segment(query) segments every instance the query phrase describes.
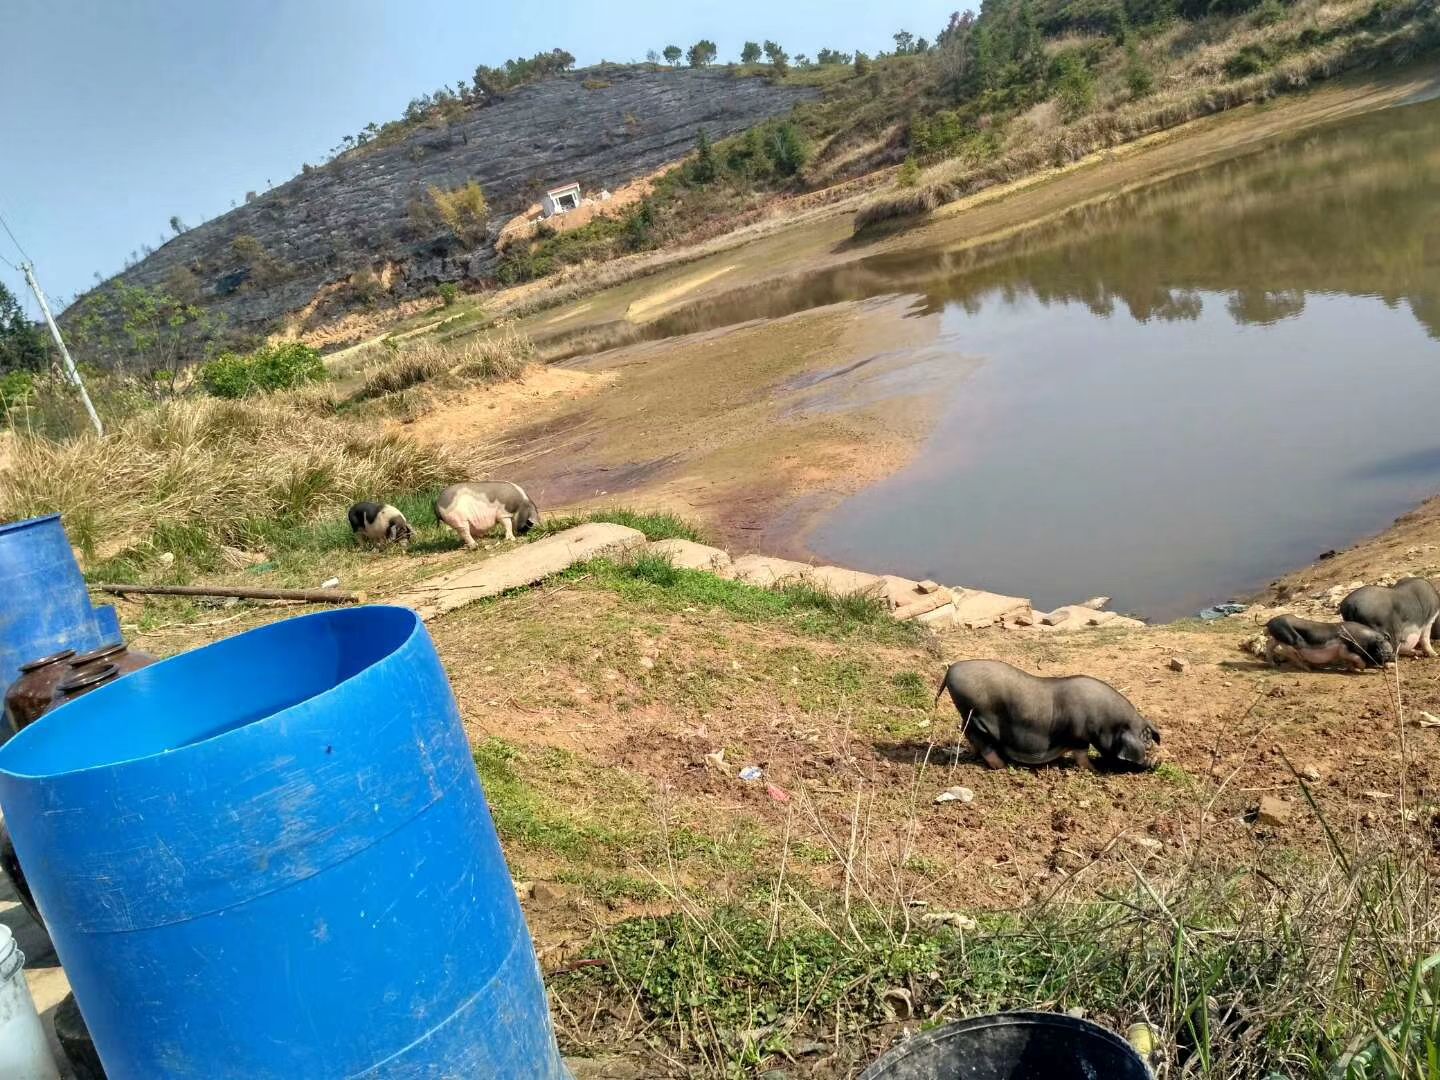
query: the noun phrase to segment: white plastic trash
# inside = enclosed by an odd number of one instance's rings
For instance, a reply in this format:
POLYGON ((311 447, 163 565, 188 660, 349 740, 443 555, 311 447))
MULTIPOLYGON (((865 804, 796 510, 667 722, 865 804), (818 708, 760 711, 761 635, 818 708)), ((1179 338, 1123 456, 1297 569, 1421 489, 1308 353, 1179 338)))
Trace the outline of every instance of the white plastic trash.
POLYGON ((0 1076, 8 1080, 59 1080, 59 1073, 49 1048, 44 1030, 24 975, 24 955, 18 946, 9 927, 0 923, 0 1076))

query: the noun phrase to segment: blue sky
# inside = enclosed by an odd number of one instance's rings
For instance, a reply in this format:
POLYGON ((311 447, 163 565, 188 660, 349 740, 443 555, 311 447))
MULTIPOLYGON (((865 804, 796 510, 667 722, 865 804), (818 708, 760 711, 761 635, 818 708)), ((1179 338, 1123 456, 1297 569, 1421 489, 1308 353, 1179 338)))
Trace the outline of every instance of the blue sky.
MULTIPOLYGON (((36 264, 46 292, 63 302, 93 283, 92 272, 113 273, 140 244, 157 245, 174 213, 191 225, 229 209, 232 201, 292 176, 304 162, 320 162, 345 133, 398 116, 411 97, 472 75, 475 66, 558 46, 574 53, 581 64, 644 59, 646 50, 708 37, 719 45, 721 61, 735 58, 744 39, 775 38, 791 52, 812 54, 822 46, 873 52, 892 45, 889 35, 902 28, 933 39, 958 0, 904 0, 891 5, 865 0, 708 0, 599 3, 594 0, 512 3, 447 0, 5 0, 0 32, 0 210, 36 264)), ((18 274, 0 263, 0 280, 28 297, 18 274)), ((15 247, 0 233, 0 258, 18 263, 15 247)))

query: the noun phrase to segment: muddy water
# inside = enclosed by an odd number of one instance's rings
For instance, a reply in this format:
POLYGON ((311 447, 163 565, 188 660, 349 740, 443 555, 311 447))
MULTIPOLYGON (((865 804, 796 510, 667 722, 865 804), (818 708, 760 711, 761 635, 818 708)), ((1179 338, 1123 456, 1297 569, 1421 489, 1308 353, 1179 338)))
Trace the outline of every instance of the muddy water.
MULTIPOLYGON (((892 272, 914 296, 913 316, 940 320, 939 347, 949 353, 954 378, 930 378, 929 390, 945 399, 940 420, 911 467, 845 502, 813 530, 808 546, 827 560, 1015 592, 1049 605, 1104 592, 1127 610, 1166 619, 1263 584, 1280 573, 1378 528, 1440 488, 1440 100, 1351 120, 1073 216, 1008 248, 953 258, 942 252, 914 254, 850 271, 848 278, 892 272)), ((936 345, 922 359, 933 373, 936 345)))
MULTIPOLYGON (((909 297, 909 316, 936 324, 923 349, 847 358, 833 375, 849 383, 870 364, 886 373, 878 391, 924 392, 938 402, 940 417, 911 466, 843 503, 809 531, 807 546, 824 560, 1018 593, 1047 606, 1104 592, 1124 609, 1164 619, 1254 588, 1284 571, 1371 532, 1440 488, 1440 102, 1432 100, 1347 121, 1077 212, 1001 245, 965 250, 921 250, 864 258, 821 274, 731 294, 664 315, 639 331, 654 338, 878 296, 909 297)), ((845 408, 844 399, 826 403, 824 373, 808 377, 809 408, 845 408)))

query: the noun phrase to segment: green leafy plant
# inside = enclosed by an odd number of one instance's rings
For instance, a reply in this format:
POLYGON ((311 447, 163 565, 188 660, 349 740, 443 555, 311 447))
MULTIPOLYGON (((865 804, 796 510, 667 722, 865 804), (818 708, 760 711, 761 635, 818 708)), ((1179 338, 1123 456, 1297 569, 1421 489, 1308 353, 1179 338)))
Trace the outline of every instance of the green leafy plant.
POLYGON ((232 399, 293 388, 326 378, 327 372, 317 351, 298 342, 286 342, 265 346, 249 354, 225 353, 202 367, 200 374, 202 384, 212 396, 232 399))
POLYGON ((441 299, 444 306, 448 308, 453 306, 457 301, 459 294, 459 288, 457 284, 452 282, 444 282, 437 286, 437 293, 441 299))

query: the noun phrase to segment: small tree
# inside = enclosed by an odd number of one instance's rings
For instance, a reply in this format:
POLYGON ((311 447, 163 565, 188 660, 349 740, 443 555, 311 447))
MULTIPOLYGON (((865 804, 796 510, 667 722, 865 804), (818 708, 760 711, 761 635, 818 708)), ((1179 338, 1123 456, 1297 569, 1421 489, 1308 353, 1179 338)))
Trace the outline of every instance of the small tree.
POLYGON ((914 35, 908 31, 903 30, 893 35, 896 47, 895 51, 897 55, 905 55, 911 53, 914 47, 915 41, 914 35))
POLYGON ((428 195, 436 216, 465 244, 473 246, 485 238, 488 219, 488 204, 482 189, 478 183, 473 181, 446 192, 432 185, 428 190, 428 195))
POLYGON ((761 47, 758 43, 751 41, 746 41, 742 48, 740 56, 741 63, 748 65, 757 63, 762 55, 762 51, 761 47))
POLYGON ((867 54, 857 51, 854 57, 854 71, 857 76, 863 77, 869 74, 872 66, 871 61, 867 54))
POLYGON ((794 176, 808 160, 809 150, 798 129, 793 123, 787 121, 778 126, 767 141, 766 152, 778 174, 787 177, 794 176))
POLYGON ((0 374, 10 371, 42 371, 48 362, 48 348, 38 326, 26 317, 18 301, 4 284, 0 281, 0 374))
POLYGON ((683 53, 680 47, 672 44, 665 47, 663 51, 663 56, 666 61, 673 66, 678 66, 683 53))
POLYGON ((693 184, 703 185, 712 182, 718 176, 718 167, 711 142, 704 129, 699 129, 696 138, 696 156, 689 169, 689 178, 693 184))
POLYGON ((1084 114, 1093 105, 1095 96, 1095 78, 1082 57, 1074 52, 1060 54, 1056 62, 1056 96, 1064 120, 1069 122, 1084 114))
POLYGON ((1127 65, 1125 74, 1127 85, 1133 98, 1138 99, 1148 96, 1154 89, 1154 77, 1152 71, 1146 64, 1132 42, 1127 47, 1127 65))
POLYGON ((169 224, 175 235, 179 235, 188 230, 178 215, 172 215, 169 220, 169 224))
POLYGON ((785 50, 776 42, 768 40, 764 44, 763 49, 777 76, 783 76, 789 71, 789 57, 785 50))
POLYGON ((652 66, 660 64, 661 59, 660 54, 654 49, 647 50, 646 58, 646 62, 652 66))
POLYGON ((713 62, 718 54, 718 49, 714 42, 702 39, 690 47, 686 55, 688 65, 693 68, 699 68, 707 66, 713 62))

